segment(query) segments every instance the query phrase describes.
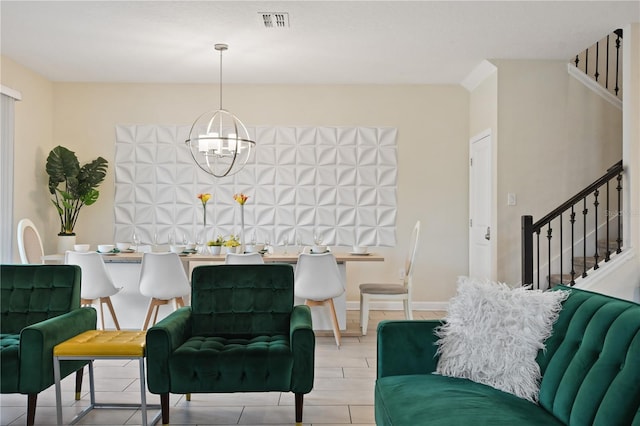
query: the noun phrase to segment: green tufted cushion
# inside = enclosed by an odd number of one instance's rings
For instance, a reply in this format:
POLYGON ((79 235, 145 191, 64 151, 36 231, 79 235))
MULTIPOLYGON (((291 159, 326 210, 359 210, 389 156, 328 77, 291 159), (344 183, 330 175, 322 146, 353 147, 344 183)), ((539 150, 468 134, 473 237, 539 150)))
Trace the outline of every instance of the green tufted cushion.
POLYGON ((559 317, 554 326, 553 334, 546 342, 546 352, 539 353, 538 360, 543 376, 540 389, 540 405, 567 424, 584 425, 621 425, 640 424, 640 305, 594 293, 574 289, 564 304, 559 317))
POLYGON ((286 264, 259 265, 221 265, 213 267, 196 267, 192 274, 192 336, 250 337, 264 335, 285 335, 289 333, 291 312, 293 307, 293 266, 286 264))
POLYGON ((25 327, 65 313, 80 307, 80 278, 79 267, 68 265, 1 265, 0 270, 0 332, 4 334, 18 334, 25 327))
POLYGON ((0 334, 0 370, 1 374, 0 387, 1 393, 6 393, 15 392, 18 388, 18 381, 19 375, 15 373, 19 370, 19 335, 15 334, 0 334))
POLYGON ((376 381, 375 394, 375 419, 377 425, 414 426, 418 425, 441 426, 467 426, 472 425, 495 426, 545 426, 562 425, 562 423, 534 403, 483 384, 460 378, 448 377, 435 374, 416 374, 381 377, 376 381))
POLYGON ((229 339, 218 337, 192 337, 175 351, 170 360, 169 367, 172 379, 172 392, 180 393, 260 391, 289 391, 291 387, 291 376, 293 357, 290 349, 288 336, 278 335, 243 339, 239 338, 229 339), (206 364, 199 361, 207 358, 206 364), (183 383, 180 378, 185 378, 183 383))

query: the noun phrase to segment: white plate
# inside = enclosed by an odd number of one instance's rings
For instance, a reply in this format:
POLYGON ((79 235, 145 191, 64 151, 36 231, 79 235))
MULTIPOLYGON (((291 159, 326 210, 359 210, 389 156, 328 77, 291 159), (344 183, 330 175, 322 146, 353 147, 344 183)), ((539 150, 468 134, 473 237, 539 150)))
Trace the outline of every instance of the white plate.
POLYGON ((371 254, 371 252, 359 253, 353 252, 348 253, 351 255, 362 256, 367 256, 371 254))

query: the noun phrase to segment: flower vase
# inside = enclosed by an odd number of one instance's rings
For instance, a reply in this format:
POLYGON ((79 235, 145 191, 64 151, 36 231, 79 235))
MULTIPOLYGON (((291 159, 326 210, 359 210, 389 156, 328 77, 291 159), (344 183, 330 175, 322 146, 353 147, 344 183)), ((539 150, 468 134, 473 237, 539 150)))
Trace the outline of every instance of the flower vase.
POLYGON ((244 221, 244 204, 240 204, 241 214, 241 228, 240 243, 240 247, 239 252, 244 254, 245 250, 245 242, 244 221))
POLYGON ((59 234, 57 242, 57 253, 62 254, 66 253, 66 251, 73 251, 76 243, 76 234, 59 234))
POLYGON ((220 255, 221 253, 221 246, 208 246, 210 254, 213 255, 220 255))

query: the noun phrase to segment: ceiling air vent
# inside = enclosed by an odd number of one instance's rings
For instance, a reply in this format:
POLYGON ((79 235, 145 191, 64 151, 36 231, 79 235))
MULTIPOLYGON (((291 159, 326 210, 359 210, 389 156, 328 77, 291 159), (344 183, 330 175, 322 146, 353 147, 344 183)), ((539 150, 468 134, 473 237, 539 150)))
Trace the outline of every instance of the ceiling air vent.
POLYGON ((259 14, 262 18, 263 23, 265 28, 271 29, 273 28, 278 29, 282 29, 289 28, 289 16, 287 12, 259 12, 259 14))

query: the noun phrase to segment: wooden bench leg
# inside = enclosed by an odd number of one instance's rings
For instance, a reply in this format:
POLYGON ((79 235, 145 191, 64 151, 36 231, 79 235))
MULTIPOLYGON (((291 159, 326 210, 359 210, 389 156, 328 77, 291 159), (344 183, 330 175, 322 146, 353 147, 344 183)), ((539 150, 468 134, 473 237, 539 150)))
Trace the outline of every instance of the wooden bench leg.
POLYGON ((81 399, 81 393, 83 378, 83 371, 84 367, 81 367, 76 373, 75 395, 75 400, 77 401, 81 399))
POLYGON ((165 393, 160 395, 161 401, 162 421, 163 425, 169 425, 169 393, 165 393))
POLYGON ((300 393, 296 393, 295 396, 295 419, 296 423, 302 423, 303 413, 303 402, 304 394, 300 393))
POLYGON ((26 424, 28 425, 26 426, 32 426, 34 425, 37 400, 37 393, 32 393, 34 394, 28 394, 27 420, 26 424))

